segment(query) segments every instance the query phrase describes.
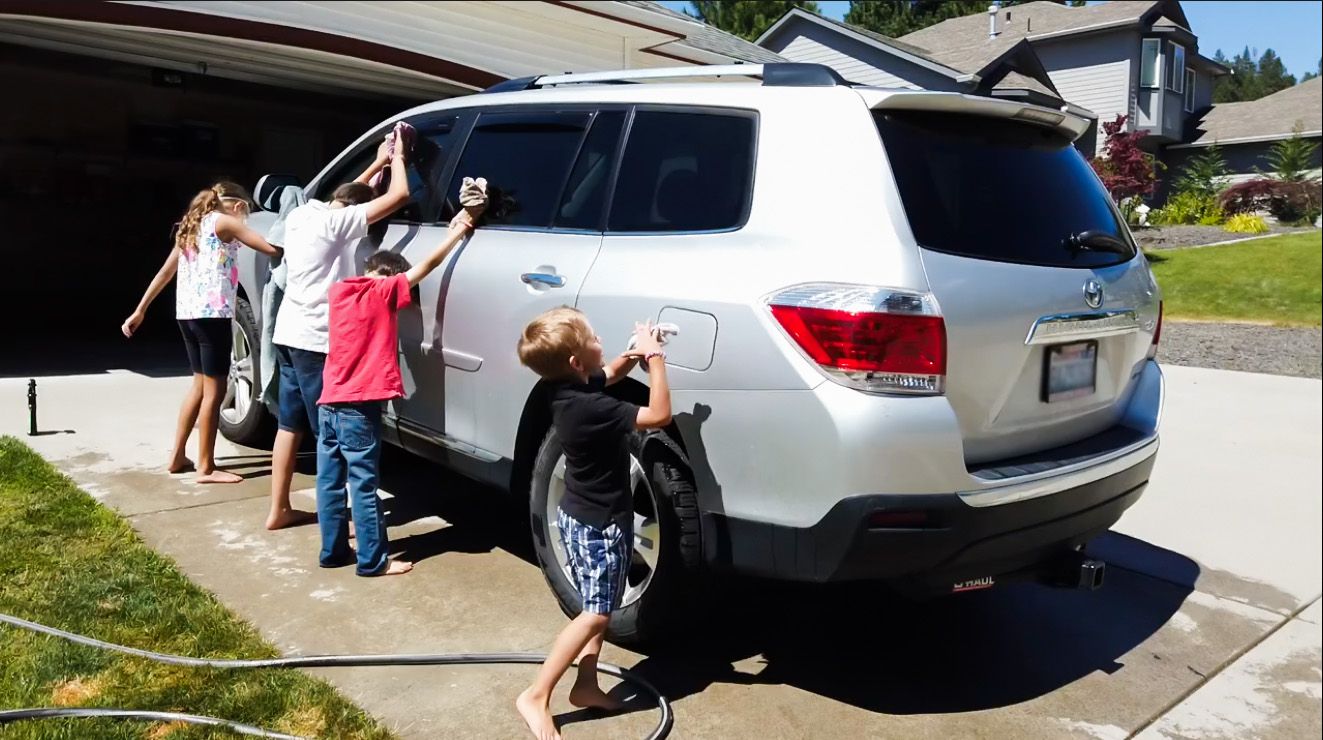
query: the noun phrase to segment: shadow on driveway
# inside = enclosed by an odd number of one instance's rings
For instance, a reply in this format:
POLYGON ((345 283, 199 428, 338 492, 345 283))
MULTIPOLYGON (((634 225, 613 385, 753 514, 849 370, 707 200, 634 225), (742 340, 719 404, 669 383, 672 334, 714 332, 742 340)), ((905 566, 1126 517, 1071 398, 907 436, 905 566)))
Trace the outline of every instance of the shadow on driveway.
MULTIPOLYGON (((784 684, 875 712, 890 714, 936 714, 974 711, 1013 705, 1048 694, 1096 671, 1111 673, 1121 668, 1120 659, 1163 627, 1187 599, 1200 567, 1185 556, 1110 532, 1097 540, 1100 552, 1124 553, 1127 566, 1164 574, 1162 580, 1117 567, 1109 568, 1105 587, 1093 593, 1024 584, 925 602, 910 602, 874 584, 806 585, 747 579, 721 579, 712 585, 695 627, 683 628, 674 643, 658 647, 633 668, 675 702, 715 684, 784 684), (752 673, 736 670, 732 664, 754 658, 763 666, 752 673)), ((383 487, 396 495, 388 504, 387 522, 394 527, 428 516, 440 516, 452 526, 392 542, 392 549, 415 561, 446 552, 484 553, 500 548, 536 567, 524 506, 505 495, 389 446, 383 458, 383 487)), ((591 715, 576 711, 559 719, 568 724, 591 715)))

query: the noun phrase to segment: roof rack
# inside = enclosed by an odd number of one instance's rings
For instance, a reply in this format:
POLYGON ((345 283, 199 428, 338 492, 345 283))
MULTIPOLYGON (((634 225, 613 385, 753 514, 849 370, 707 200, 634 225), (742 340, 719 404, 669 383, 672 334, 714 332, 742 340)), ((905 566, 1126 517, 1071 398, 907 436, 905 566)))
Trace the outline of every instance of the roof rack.
POLYGON ((847 86, 851 84, 826 65, 807 63, 769 63, 761 64, 705 65, 682 67, 643 69, 522 77, 501 82, 482 91, 492 93, 530 90, 552 85, 633 83, 646 80, 695 78, 729 76, 762 77, 763 86, 784 87, 820 87, 847 86))

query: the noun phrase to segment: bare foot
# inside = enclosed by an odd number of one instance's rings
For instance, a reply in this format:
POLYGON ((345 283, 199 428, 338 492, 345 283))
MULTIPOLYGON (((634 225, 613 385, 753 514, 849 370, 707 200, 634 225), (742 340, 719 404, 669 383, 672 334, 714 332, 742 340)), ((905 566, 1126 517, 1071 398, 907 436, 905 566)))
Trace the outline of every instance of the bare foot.
POLYGON ((616 711, 624 708, 624 703, 606 694, 596 685, 591 684, 581 685, 576 682, 569 694, 569 701, 571 705, 580 708, 588 708, 606 711, 616 711))
POLYGON ((182 457, 172 460, 167 469, 170 474, 176 474, 190 472, 195 469, 194 463, 186 457, 182 457))
POLYGON ((531 695, 531 688, 521 692, 516 701, 516 708, 537 740, 561 740, 561 736, 545 702, 540 702, 531 695))
POLYGON ((202 474, 200 471, 194 481, 201 484, 230 484, 239 483, 244 480, 241 476, 227 471, 216 469, 209 473, 202 474))
POLYGON ((394 559, 390 559, 387 566, 382 572, 374 574, 373 577, 400 575, 410 572, 413 568, 413 563, 394 559))
POLYGON ((267 530, 275 530, 317 522, 316 513, 292 509, 285 509, 269 515, 265 525, 267 530))

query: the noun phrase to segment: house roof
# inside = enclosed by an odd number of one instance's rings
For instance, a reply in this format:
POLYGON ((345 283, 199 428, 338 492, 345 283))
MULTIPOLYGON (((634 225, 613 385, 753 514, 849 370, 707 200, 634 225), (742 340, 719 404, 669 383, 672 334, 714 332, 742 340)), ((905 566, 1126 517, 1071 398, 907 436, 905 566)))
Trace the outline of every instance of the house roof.
POLYGON ((1204 147, 1214 144, 1229 144, 1279 140, 1291 137, 1298 122, 1306 135, 1323 136, 1323 78, 1315 78, 1256 100, 1218 104, 1211 107, 1194 126, 1191 141, 1171 148, 1204 147))
MULTIPOLYGON (((998 38, 1031 39, 1088 32, 1105 28, 1139 24, 1151 11, 1160 10, 1180 26, 1189 28, 1178 3, 1167 0, 1119 0, 1080 7, 1073 7, 1043 0, 1002 8, 997 15, 998 38)), ((982 12, 946 20, 902 37, 901 41, 927 48, 949 48, 985 43, 989 38, 988 12, 982 12)))
POLYGON ((680 45, 722 55, 735 60, 753 63, 777 63, 789 60, 771 51, 739 37, 716 28, 690 16, 673 11, 658 3, 645 0, 616 0, 621 4, 644 9, 678 19, 686 20, 693 25, 692 30, 687 30, 685 38, 666 45, 680 45))

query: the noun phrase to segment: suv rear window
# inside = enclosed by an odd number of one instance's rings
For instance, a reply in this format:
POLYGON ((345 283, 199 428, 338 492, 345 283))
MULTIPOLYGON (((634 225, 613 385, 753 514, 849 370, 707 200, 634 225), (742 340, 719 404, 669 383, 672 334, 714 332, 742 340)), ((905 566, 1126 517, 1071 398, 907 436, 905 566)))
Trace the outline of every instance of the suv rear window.
POLYGON ((977 116, 911 111, 878 111, 874 115, 912 231, 922 248, 988 260, 1049 266, 1091 268, 1122 262, 1134 256, 1134 245, 1111 205, 1110 197, 1071 141, 1056 131, 1028 123, 977 116), (1128 245, 1130 254, 1071 249, 1070 238, 1086 231, 1101 232, 1128 245))

